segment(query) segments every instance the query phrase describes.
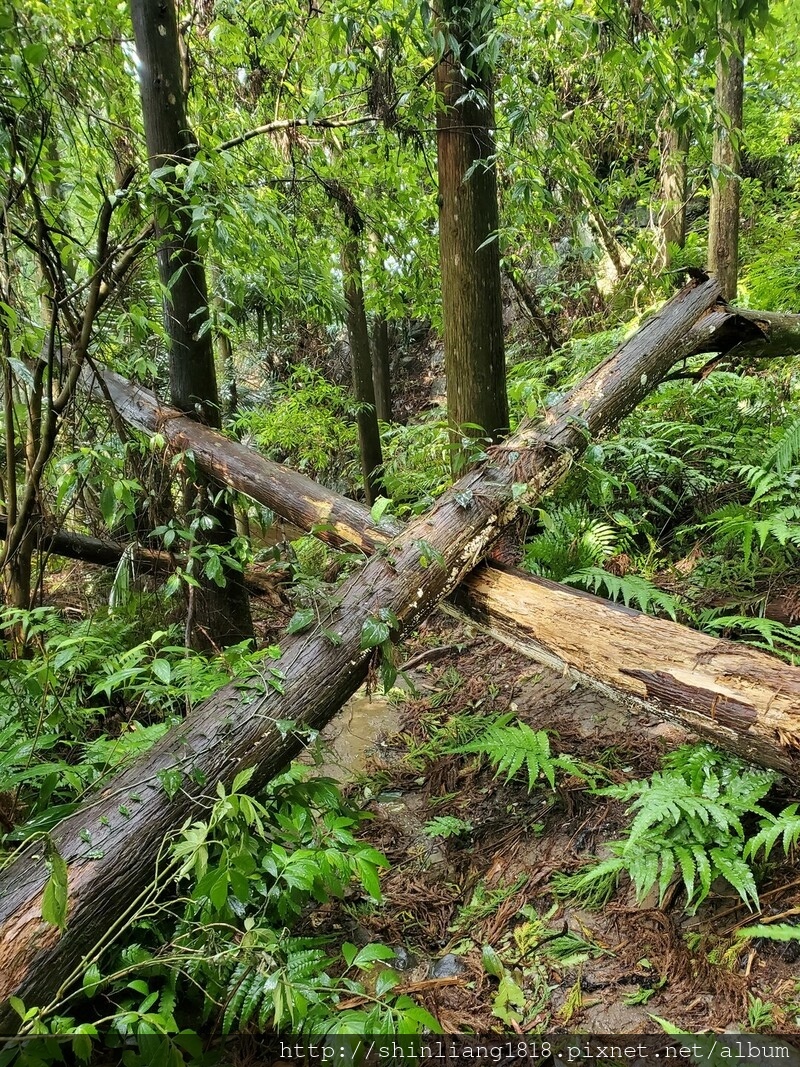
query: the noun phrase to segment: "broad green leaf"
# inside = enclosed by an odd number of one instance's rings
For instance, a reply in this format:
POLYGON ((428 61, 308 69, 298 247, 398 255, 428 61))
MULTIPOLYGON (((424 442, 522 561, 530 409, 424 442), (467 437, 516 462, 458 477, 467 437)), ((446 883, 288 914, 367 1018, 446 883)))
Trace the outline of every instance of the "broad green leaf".
POLYGON ((47 862, 50 870, 50 874, 44 890, 42 905, 42 918, 47 922, 57 927, 63 932, 66 928, 68 897, 68 875, 67 864, 56 848, 51 839, 47 838, 47 862))
POLYGON ((364 620, 362 627, 360 646, 362 650, 366 650, 380 646, 390 638, 390 629, 389 624, 375 617, 371 616, 364 620))

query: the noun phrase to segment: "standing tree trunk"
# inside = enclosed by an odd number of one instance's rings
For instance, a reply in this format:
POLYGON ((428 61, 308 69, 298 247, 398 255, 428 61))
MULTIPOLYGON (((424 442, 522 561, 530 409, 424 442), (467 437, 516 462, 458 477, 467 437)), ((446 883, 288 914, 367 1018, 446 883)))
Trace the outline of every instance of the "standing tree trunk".
POLYGON ((458 43, 458 54, 448 50, 436 66, 438 152, 440 254, 448 417, 452 429, 454 471, 464 462, 459 444, 463 432, 499 439, 509 428, 505 373, 499 245, 497 235, 499 221, 493 128, 494 118, 491 72, 480 51, 489 29, 485 7, 476 0, 462 4, 454 0, 445 0, 442 9, 443 29, 458 43))
MULTIPOLYGON (((161 177, 164 193, 157 220, 160 241, 158 260, 161 283, 170 293, 163 306, 170 353, 170 393, 172 405, 217 429, 221 424, 204 265, 198 251, 197 240, 190 227, 191 214, 181 184, 171 172, 161 177)), ((194 140, 187 122, 176 13, 173 0, 130 0, 139 69, 139 80, 149 164, 153 172, 190 160, 194 140)), ((201 586, 190 597, 190 616, 187 628, 198 645, 222 646, 254 637, 249 604, 241 573, 229 566, 222 566, 223 587, 201 574, 194 574, 201 586)), ((196 478, 197 499, 204 514, 214 518, 213 528, 201 534, 210 548, 228 545, 236 532, 232 509, 203 478, 196 478)))
POLYGON ((744 32, 742 27, 729 22, 721 22, 720 27, 721 47, 716 66, 715 115, 715 129, 712 160, 712 187, 709 222, 709 270, 717 276, 725 299, 734 300, 737 290, 740 187, 740 144, 743 120, 743 78, 744 32))
POLYGON ((688 134, 684 128, 677 128, 665 114, 659 124, 660 181, 660 194, 661 206, 658 220, 656 270, 667 270, 671 263, 671 247, 683 248, 686 234, 686 198, 688 134))
POLYGON ((357 420, 361 463, 367 504, 371 505, 380 494, 381 488, 379 470, 383 462, 376 404, 372 359, 363 288, 361 257, 361 241, 364 228, 363 218, 351 193, 337 181, 325 180, 323 184, 327 195, 341 210, 346 233, 341 252, 341 263, 346 310, 346 323, 351 356, 353 391, 358 407, 357 420))
POLYGON ((374 317, 372 332, 372 367, 377 419, 383 422, 390 422, 392 417, 389 331, 387 318, 383 314, 379 314, 374 317))

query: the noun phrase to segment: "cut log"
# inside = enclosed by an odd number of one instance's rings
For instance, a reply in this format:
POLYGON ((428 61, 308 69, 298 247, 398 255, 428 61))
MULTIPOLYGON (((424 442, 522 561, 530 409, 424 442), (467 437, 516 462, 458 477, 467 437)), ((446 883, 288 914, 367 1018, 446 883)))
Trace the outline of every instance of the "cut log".
POLYGON ((531 504, 561 479, 592 438, 625 416, 666 375, 689 328, 715 305, 720 291, 714 280, 686 287, 599 367, 534 423, 527 424, 440 498, 429 513, 418 518, 346 583, 331 617, 308 635, 286 640, 279 664, 281 675, 276 688, 261 679, 224 687, 99 792, 90 802, 51 830, 51 844, 65 860, 68 873, 67 927, 63 931, 42 921, 42 900, 48 874, 43 843, 32 842, 0 874, 0 1029, 16 1026, 19 1019, 7 1001, 12 995, 55 1012, 85 967, 129 920, 138 900, 149 894, 163 840, 211 806, 217 783, 230 784, 239 771, 254 765, 253 789, 265 784, 303 745, 301 733, 282 730, 286 720, 319 730, 362 682, 376 653, 361 646, 371 619, 390 619, 396 634, 418 622, 474 568, 523 503, 531 504), (181 788, 167 790, 162 783, 165 772, 182 774, 181 788))
POLYGON ((514 571, 483 565, 471 573, 453 595, 453 602, 487 631, 521 653, 557 669, 566 670, 581 681, 617 699, 630 697, 640 708, 680 723, 724 748, 755 763, 796 775, 800 772, 800 669, 746 645, 712 637, 667 620, 655 618, 619 604, 514 571))

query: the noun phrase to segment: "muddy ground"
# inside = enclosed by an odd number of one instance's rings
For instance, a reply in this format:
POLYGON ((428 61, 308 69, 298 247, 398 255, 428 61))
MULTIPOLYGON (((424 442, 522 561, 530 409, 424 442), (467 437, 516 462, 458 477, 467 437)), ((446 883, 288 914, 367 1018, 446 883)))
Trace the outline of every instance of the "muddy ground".
MULTIPOLYGON (((384 903, 376 908, 358 900, 326 906, 312 917, 313 930, 362 943, 380 941, 394 948, 402 987, 436 1016, 446 1033, 477 1031, 619 1034, 661 1033, 659 1018, 686 1032, 741 1032, 800 1033, 800 945, 762 940, 736 942, 736 929, 757 920, 724 882, 694 916, 686 916, 678 887, 664 909, 653 899, 639 906, 625 878, 610 903, 598 912, 568 905, 553 895, 552 874, 577 870, 595 856, 609 856, 608 843, 621 836, 628 821, 621 802, 591 794, 580 781, 566 778, 554 792, 543 785, 529 793, 524 775, 506 783, 496 780, 489 765, 473 756, 441 753, 451 727, 456 731, 460 717, 510 711, 533 728, 549 731, 554 749, 605 767, 616 780, 647 777, 659 766, 661 754, 693 738, 675 726, 635 713, 436 614, 406 648, 413 692, 393 702, 359 693, 326 732, 329 743, 324 771, 349 780, 348 791, 374 815, 365 835, 392 863, 382 882, 384 903), (481 956, 490 945, 525 1000, 509 1004, 481 956), (471 827, 451 837, 429 836, 422 829, 430 819, 446 815, 471 827)), ((760 890, 763 916, 791 923, 800 912, 800 864, 776 860, 760 890)))

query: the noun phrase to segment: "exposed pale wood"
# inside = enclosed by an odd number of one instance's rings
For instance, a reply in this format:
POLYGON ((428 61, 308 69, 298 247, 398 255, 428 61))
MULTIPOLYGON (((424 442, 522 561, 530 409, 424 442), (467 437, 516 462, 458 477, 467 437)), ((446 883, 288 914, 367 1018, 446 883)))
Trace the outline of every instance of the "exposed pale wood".
POLYGON ((41 905, 48 874, 42 845, 34 842, 0 872, 0 1028, 17 1025, 17 1017, 7 1002, 10 995, 55 1009, 60 998, 80 974, 82 960, 110 935, 110 922, 124 922, 138 896, 148 890, 163 841, 188 819, 199 817, 214 801, 216 782, 230 784, 237 772, 255 765, 254 787, 267 781, 302 747, 302 738, 281 728, 287 718, 304 727, 321 728, 362 682, 374 653, 360 648, 363 624, 383 608, 395 614, 399 632, 416 624, 473 569, 523 503, 533 503, 567 473, 574 455, 583 451, 592 437, 616 423, 660 381, 672 365, 678 340, 717 302, 717 282, 708 281, 682 290, 614 354, 533 424, 527 424, 413 523, 344 585, 332 616, 308 635, 286 640, 278 666, 282 673, 280 692, 260 679, 223 688, 104 788, 93 800, 52 829, 51 840, 68 865, 68 927, 63 933, 41 921, 41 905), (166 793, 159 776, 168 770, 183 774, 181 789, 166 793), (514 487, 526 483, 521 500, 514 487))
POLYGON ((800 669, 745 645, 711 637, 667 620, 654 618, 624 606, 541 579, 483 564, 467 577, 452 599, 474 620, 483 623, 490 633, 528 656, 574 674, 579 679, 614 696, 626 696, 682 724, 755 763, 796 774, 800 768, 800 669))

